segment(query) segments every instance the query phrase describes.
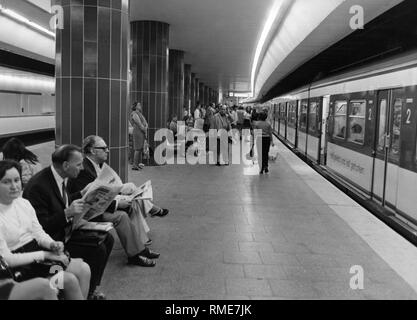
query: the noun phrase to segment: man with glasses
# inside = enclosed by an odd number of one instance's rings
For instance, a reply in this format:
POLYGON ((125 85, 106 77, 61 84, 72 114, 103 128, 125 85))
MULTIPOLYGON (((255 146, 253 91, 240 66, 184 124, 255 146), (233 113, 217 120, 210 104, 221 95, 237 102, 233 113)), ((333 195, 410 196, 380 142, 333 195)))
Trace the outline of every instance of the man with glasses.
MULTIPOLYGON (((128 256, 128 263, 143 266, 154 266, 155 262, 148 259, 155 259, 159 257, 159 254, 152 251, 144 245, 150 245, 150 241, 144 244, 144 235, 139 233, 143 228, 134 225, 126 212, 129 212, 132 203, 121 197, 114 200, 105 213, 98 217, 96 221, 104 221, 113 223, 123 246, 128 256)), ((109 148, 101 137, 97 136, 90 136, 83 140, 82 150, 84 154, 83 169, 75 179, 70 179, 68 183, 68 189, 70 193, 75 193, 82 190, 96 179, 100 173, 103 165, 108 159, 109 148)), ((162 216, 167 214, 168 210, 153 206, 150 213, 151 214, 162 216)))

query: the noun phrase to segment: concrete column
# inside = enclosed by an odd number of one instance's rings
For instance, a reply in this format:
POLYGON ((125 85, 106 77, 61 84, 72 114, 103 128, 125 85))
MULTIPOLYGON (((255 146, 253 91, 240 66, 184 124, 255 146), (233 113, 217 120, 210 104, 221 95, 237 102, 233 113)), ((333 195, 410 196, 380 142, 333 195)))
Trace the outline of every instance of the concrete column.
POLYGON ((184 106, 184 51, 169 49, 169 84, 168 88, 169 104, 169 114, 171 118, 175 113, 180 119, 182 116, 184 106))
POLYGON ((64 12, 64 28, 56 30, 56 145, 69 144, 81 145, 83 139, 89 135, 98 135, 104 138, 110 148, 109 163, 123 180, 127 180, 128 124, 128 76, 129 0, 97 1, 75 1, 53 0, 50 4, 63 6, 64 12))
POLYGON ((193 110, 195 108, 196 104, 196 92, 195 88, 196 80, 196 75, 195 73, 191 73, 191 89, 190 87, 191 93, 191 109, 193 110))
POLYGON ((147 120, 149 125, 149 140, 150 146, 154 151, 157 145, 154 140, 155 131, 165 127, 169 117, 168 108, 168 58, 169 36, 169 24, 157 21, 133 21, 131 24, 132 53, 131 62, 132 79, 131 84, 131 103, 137 101, 141 103, 143 108, 143 113, 147 120))
POLYGON ((210 104, 209 103, 209 88, 208 86, 204 86, 204 100, 206 105, 210 104))
POLYGON ((200 97, 200 80, 197 78, 195 78, 195 107, 197 104, 197 102, 200 102, 201 104, 200 97))
POLYGON ((204 89, 204 83, 200 82, 199 83, 199 100, 202 105, 205 105, 206 104, 204 98, 205 100, 204 89))
POLYGON ((184 104, 188 109, 193 110, 194 108, 194 106, 192 104, 192 100, 191 87, 192 83, 191 74, 191 65, 189 64, 185 64, 184 67, 184 104))

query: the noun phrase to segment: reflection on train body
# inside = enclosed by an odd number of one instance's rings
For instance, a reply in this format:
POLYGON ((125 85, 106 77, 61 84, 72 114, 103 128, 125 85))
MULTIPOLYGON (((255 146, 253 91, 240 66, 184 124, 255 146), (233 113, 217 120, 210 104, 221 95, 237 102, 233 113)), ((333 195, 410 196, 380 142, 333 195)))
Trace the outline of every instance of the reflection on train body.
POLYGON ((390 59, 325 79, 266 102, 263 106, 269 106, 276 133, 285 141, 311 160, 321 165, 367 195, 371 199, 383 206, 391 209, 417 225, 417 198, 414 191, 417 184, 417 65, 416 52, 390 59))

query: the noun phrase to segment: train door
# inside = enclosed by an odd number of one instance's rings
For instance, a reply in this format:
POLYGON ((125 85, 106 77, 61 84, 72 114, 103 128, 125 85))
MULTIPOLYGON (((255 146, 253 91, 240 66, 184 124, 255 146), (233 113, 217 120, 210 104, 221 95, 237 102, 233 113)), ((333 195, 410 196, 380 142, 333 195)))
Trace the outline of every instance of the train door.
POLYGON ((398 176, 399 172, 400 150, 400 134, 401 130, 402 100, 396 97, 396 90, 382 90, 377 93, 377 114, 375 148, 375 155, 372 191, 374 197, 384 206, 388 205, 395 208, 397 204, 398 176))
POLYGON ((328 126, 328 122, 330 107, 330 95, 325 95, 327 96, 323 96, 322 105, 322 115, 321 136, 321 140, 320 157, 321 163, 322 165, 326 165, 327 155, 327 140, 328 126))
POLYGON ((278 132, 279 128, 278 125, 279 127, 279 120, 278 105, 276 104, 273 105, 273 109, 274 121, 273 128, 275 132, 278 132))

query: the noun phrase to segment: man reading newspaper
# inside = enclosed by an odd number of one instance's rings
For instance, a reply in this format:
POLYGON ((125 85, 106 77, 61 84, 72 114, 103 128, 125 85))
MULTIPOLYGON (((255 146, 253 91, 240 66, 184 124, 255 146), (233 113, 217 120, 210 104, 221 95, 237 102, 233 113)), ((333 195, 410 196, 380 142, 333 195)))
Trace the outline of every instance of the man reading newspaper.
MULTIPOLYGON (((146 265, 150 261, 142 260, 143 264, 136 259, 132 259, 128 252, 129 244, 134 243, 139 247, 142 248, 148 240, 142 212, 146 214, 160 216, 168 214, 168 210, 159 208, 155 206, 148 200, 143 200, 139 199, 134 201, 126 196, 132 195, 137 188, 132 184, 123 184, 120 178, 105 162, 107 159, 109 150, 104 140, 97 136, 89 136, 84 140, 82 149, 84 154, 83 169, 76 179, 71 179, 68 184, 68 188, 71 193, 84 189, 88 184, 92 183, 91 188, 98 182, 117 187, 121 187, 120 192, 123 195, 117 195, 107 208, 105 213, 98 216, 95 220, 113 222, 114 226, 125 249, 128 254, 128 262, 140 265, 146 265), (132 211, 132 205, 138 201, 142 202, 141 205, 145 210, 138 212, 132 211), (126 240, 126 233, 122 229, 128 229, 131 235, 126 240), (116 211, 119 218, 115 221, 114 214, 116 211), (131 212, 130 218, 126 211, 131 212), (124 225, 121 229, 120 224, 124 225)), ((148 248, 141 250, 139 256, 152 259, 159 257, 159 254, 153 252, 148 248)), ((153 266, 156 262, 152 261, 153 266)))

